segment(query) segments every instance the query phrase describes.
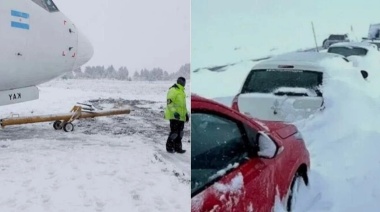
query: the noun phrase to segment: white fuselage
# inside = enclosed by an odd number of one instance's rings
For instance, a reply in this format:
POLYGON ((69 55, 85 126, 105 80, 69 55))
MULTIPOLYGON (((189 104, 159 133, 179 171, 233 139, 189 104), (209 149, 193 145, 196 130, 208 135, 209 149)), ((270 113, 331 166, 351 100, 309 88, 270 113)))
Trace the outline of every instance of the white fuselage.
POLYGON ((91 45, 87 39, 80 33, 74 24, 59 11, 49 11, 31 0, 1 0, 0 6, 0 91, 5 91, 33 86, 46 82, 63 74, 71 71, 87 62, 93 56, 93 50, 91 45))

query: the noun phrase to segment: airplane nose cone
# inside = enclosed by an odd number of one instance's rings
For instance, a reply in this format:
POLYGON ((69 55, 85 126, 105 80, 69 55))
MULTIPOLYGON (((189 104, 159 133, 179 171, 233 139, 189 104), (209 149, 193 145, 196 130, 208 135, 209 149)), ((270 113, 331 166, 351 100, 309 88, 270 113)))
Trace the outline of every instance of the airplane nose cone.
POLYGON ((92 57, 94 53, 94 50, 92 45, 88 39, 79 31, 78 34, 78 41, 77 56, 75 64, 75 68, 77 68, 87 63, 92 57))

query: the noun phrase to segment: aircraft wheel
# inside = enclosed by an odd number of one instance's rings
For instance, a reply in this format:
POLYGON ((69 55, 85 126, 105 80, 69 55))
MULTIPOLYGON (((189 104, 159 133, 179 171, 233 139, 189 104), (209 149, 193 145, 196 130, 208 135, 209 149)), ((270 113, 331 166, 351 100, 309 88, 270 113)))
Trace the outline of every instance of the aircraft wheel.
POLYGON ((56 130, 61 130, 62 128, 62 124, 61 126, 62 122, 58 120, 53 123, 53 128, 56 130))
POLYGON ((74 130, 74 125, 71 123, 65 123, 63 126, 64 131, 66 132, 70 132, 74 130))

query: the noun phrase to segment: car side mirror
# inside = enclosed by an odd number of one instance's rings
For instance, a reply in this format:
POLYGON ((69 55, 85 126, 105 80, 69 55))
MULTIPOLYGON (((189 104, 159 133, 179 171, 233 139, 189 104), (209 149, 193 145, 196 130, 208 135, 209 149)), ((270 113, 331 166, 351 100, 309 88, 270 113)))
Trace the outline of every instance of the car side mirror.
POLYGON ((363 70, 361 70, 361 74, 364 79, 367 79, 369 74, 368 73, 367 71, 363 70))
POLYGON ((277 145, 268 135, 263 132, 259 132, 258 135, 257 139, 259 148, 258 155, 260 157, 270 159, 274 158, 277 154, 278 150, 279 149, 277 145))

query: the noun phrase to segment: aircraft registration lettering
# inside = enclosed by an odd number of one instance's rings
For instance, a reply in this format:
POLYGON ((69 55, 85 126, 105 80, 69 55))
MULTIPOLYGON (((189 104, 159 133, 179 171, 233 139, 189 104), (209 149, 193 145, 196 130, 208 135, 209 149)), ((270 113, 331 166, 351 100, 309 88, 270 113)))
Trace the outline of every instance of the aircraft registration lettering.
POLYGON ((21 99, 21 93, 13 93, 15 94, 10 94, 8 95, 11 101, 12 100, 21 99))

